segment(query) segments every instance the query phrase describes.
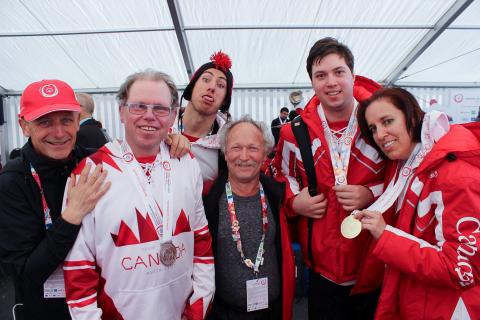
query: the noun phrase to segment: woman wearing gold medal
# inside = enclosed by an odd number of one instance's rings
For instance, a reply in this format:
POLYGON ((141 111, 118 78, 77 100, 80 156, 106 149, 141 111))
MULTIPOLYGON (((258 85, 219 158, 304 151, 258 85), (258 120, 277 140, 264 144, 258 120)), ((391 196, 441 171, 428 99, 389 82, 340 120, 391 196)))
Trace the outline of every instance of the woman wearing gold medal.
POLYGON ((473 126, 449 125, 446 115, 435 111, 424 113, 413 96, 408 91, 398 88, 386 88, 378 91, 358 109, 358 124, 365 139, 374 145, 388 161, 384 194, 368 209, 356 213, 355 217, 361 221, 361 228, 369 230, 375 239, 372 255, 386 264, 385 276, 375 318, 380 319, 480 319, 480 147, 479 136, 474 134, 473 126), (381 213, 386 211, 393 214, 395 222, 391 224, 386 223, 381 213))

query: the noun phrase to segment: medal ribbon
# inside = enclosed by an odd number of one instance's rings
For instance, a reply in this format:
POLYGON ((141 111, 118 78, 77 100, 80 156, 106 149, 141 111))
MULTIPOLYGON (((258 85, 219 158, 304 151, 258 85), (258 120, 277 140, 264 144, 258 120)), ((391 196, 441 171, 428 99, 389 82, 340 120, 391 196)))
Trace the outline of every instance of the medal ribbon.
MULTIPOLYGON (((431 150, 435 142, 439 140, 449 129, 448 120, 444 114, 437 112, 431 112, 426 114, 425 115, 422 124, 421 138, 422 142, 417 144, 405 163, 397 173, 399 176, 397 181, 395 184, 395 176, 390 182, 383 194, 371 205, 366 210, 379 212, 383 214, 397 199, 406 185, 410 178, 426 156, 431 150)), ((356 210, 351 213, 355 214, 360 210, 356 210)))
POLYGON ((31 163, 30 164, 30 168, 32 176, 38 187, 40 192, 42 205, 43 209, 44 222, 45 224, 46 230, 49 230, 52 226, 52 219, 50 214, 50 210, 47 203, 42 185, 39 176, 31 163))
POLYGON ((243 251, 240 233, 240 227, 239 222, 237 218, 233 199, 233 195, 230 183, 227 181, 225 189, 226 189, 226 195, 228 204, 227 209, 229 213, 231 222, 232 234, 233 241, 235 242, 237 249, 240 254, 242 262, 249 268, 253 269, 255 275, 258 274, 260 265, 263 265, 264 244, 267 231, 268 227, 267 205, 263 188, 259 182, 260 193, 260 197, 262 214, 262 221, 263 231, 262 236, 257 253, 254 265, 251 260, 246 258, 243 251))
POLYGON ((329 149, 331 157, 331 161, 335 178, 335 185, 347 185, 347 175, 351 150, 351 146, 358 127, 356 116, 357 105, 353 108, 346 131, 339 139, 338 144, 335 141, 334 135, 329 127, 326 117, 321 104, 319 104, 317 111, 320 117, 325 136, 329 149))
MULTIPOLYGON (((172 206, 173 202, 170 157, 167 147, 163 141, 160 145, 160 151, 151 167, 155 168, 161 165, 163 172, 162 178, 163 192, 162 203, 163 217, 153 195, 154 193, 146 175, 134 155, 126 141, 122 141, 121 145, 123 163, 128 167, 125 171, 129 173, 132 180, 140 195, 143 195, 144 201, 147 211, 151 213, 152 220, 159 239, 162 243, 171 242, 173 234, 173 210, 172 206)), ((154 174, 153 168, 150 174, 154 174)))
MULTIPOLYGON (((418 143, 410 155, 408 159, 397 174, 400 175, 395 183, 395 176, 390 182, 386 189, 382 194, 373 204, 369 206, 366 210, 379 212, 383 214, 397 199, 401 193, 407 183, 423 159, 426 153, 421 152, 421 145, 422 144, 418 143)), ((353 210, 352 215, 356 214, 360 210, 353 210)))

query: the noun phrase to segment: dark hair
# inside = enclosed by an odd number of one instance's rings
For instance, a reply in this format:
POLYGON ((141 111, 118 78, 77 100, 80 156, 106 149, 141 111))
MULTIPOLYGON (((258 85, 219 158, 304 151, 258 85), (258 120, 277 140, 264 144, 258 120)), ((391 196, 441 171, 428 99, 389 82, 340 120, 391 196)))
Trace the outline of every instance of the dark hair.
POLYGON ((363 101, 358 109, 357 114, 358 125, 362 135, 366 141, 378 150, 383 158, 386 157, 374 140, 365 117, 367 108, 374 102, 380 100, 386 100, 391 103, 403 113, 405 117, 407 131, 414 142, 421 142, 421 135, 422 123, 425 113, 421 108, 415 98, 411 93, 404 89, 396 87, 392 87, 390 88, 382 88, 378 90, 369 98, 363 101))
POLYGON ((280 109, 280 113, 285 112, 289 112, 289 109, 287 107, 283 107, 280 109))
POLYGON ((307 58, 307 71, 309 75, 310 79, 312 79, 312 68, 313 64, 319 63, 322 59, 328 55, 332 54, 336 54, 342 57, 345 61, 351 72, 353 73, 354 67, 354 59, 353 55, 351 51, 347 46, 335 39, 331 37, 327 37, 319 40, 314 44, 310 50, 309 54, 307 58))
POLYGON ((232 94, 233 86, 234 81, 233 76, 230 70, 231 66, 231 60, 229 56, 220 51, 213 54, 210 58, 210 62, 205 63, 196 70, 182 94, 180 104, 181 106, 183 98, 191 102, 191 98, 195 84, 204 72, 209 69, 216 69, 224 73, 226 77, 227 86, 226 91, 226 95, 222 104, 219 109, 219 111, 224 112, 228 112, 230 107, 232 94))

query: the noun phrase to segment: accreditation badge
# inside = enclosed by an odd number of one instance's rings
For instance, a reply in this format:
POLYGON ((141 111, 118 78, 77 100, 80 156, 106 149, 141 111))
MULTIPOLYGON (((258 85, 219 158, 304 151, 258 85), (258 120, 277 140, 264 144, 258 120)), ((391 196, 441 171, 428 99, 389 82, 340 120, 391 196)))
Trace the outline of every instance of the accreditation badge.
POLYGON ((268 277, 250 280, 246 281, 247 297, 247 312, 265 309, 268 308, 268 277))
POLYGON ((44 283, 44 298, 66 298, 65 290, 64 277, 62 266, 58 266, 56 270, 52 273, 44 283))

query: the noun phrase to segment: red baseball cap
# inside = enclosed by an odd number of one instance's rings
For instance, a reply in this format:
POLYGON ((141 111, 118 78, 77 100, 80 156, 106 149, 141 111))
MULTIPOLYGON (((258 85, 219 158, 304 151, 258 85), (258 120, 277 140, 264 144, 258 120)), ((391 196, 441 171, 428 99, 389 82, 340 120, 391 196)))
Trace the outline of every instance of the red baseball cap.
POLYGON ((73 89, 66 83, 60 80, 43 80, 29 84, 25 89, 20 100, 20 109, 19 118, 22 118, 29 122, 34 120, 46 114, 57 111, 69 111, 80 112, 81 110, 80 106, 77 100, 73 89))

